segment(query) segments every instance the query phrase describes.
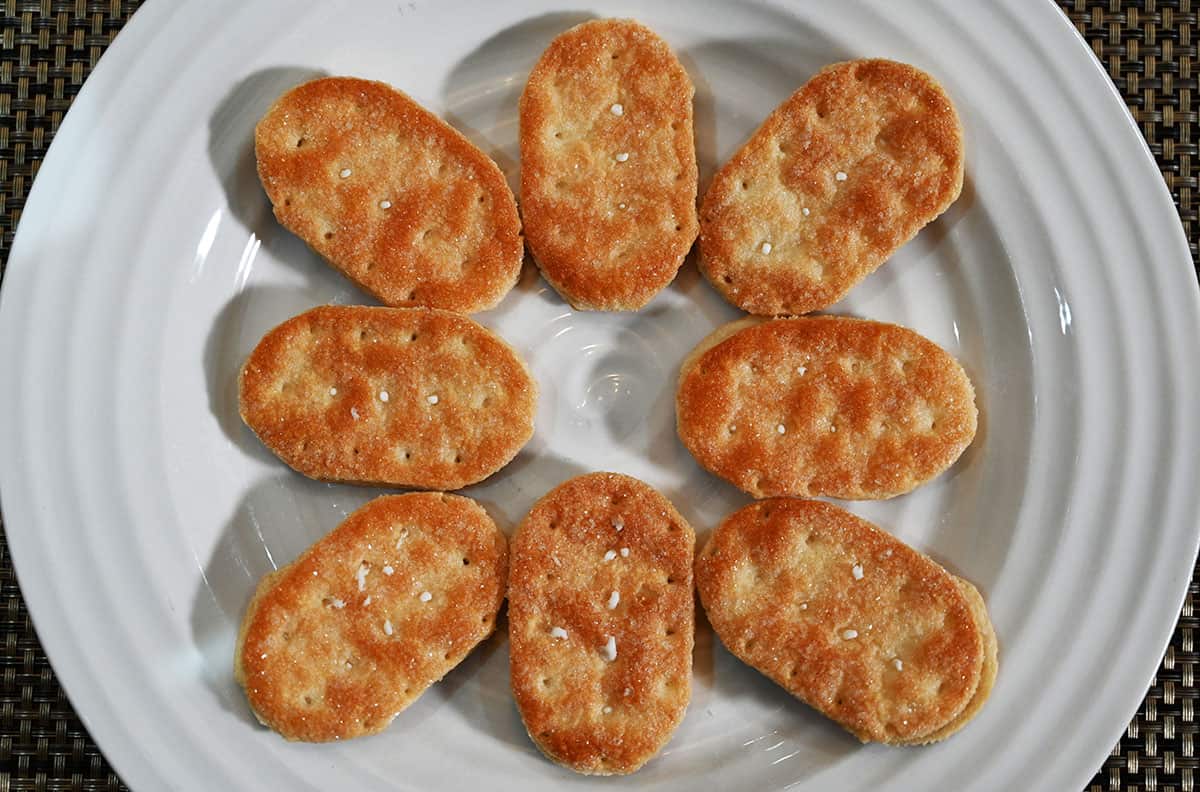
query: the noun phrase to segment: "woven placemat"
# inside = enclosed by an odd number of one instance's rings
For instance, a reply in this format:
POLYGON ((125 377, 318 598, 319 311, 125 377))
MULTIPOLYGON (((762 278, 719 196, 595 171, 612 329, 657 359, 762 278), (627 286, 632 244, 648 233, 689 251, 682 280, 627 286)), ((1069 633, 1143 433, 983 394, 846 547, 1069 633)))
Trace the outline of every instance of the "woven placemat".
MULTIPOLYGON (((0 0, 0 257, 0 282, 22 206, 41 160, 70 103, 109 42, 140 4, 140 0, 0 0)), ((1199 0, 1142 0, 1058 0, 1113 77, 1150 145, 1181 214, 1195 263, 1200 263, 1197 253, 1197 112, 1192 103, 1198 87, 1196 71, 1199 0)), ((81 724, 56 679, 39 644, 18 589, 0 523, 0 792, 125 790, 81 724)), ((1192 604, 1200 600, 1200 578, 1194 576, 1175 634, 1141 708, 1087 790, 1112 792, 1138 789, 1189 792, 1194 789, 1197 682, 1194 676, 1198 657, 1193 638, 1200 623, 1192 604)))

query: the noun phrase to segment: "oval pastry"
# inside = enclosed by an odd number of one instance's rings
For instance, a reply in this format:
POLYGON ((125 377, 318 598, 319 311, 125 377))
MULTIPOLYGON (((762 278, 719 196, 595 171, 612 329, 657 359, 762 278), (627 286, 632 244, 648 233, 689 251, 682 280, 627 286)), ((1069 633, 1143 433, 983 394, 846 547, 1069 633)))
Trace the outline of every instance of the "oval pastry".
POLYGON ((355 306, 321 306, 294 317, 267 333, 246 361, 240 376, 240 409, 243 420, 273 453, 301 474, 327 481, 446 490, 460 488, 484 479, 508 463, 531 437, 538 387, 518 354, 495 334, 464 316, 446 311, 355 306))
POLYGON ((946 738, 977 714, 988 697, 998 668, 996 637, 981 596, 975 588, 885 532, 842 509, 820 501, 771 499, 752 504, 732 514, 717 528, 696 560, 696 581, 701 600, 713 629, 732 653, 863 740, 916 745, 946 738))
POLYGON ((288 739, 308 741, 338 740, 377 733, 495 630, 496 616, 504 597, 507 572, 507 541, 483 508, 468 498, 440 493, 412 493, 377 498, 359 509, 292 563, 263 578, 243 618, 235 660, 235 674, 259 720, 288 739))
POLYGON ((848 499, 881 499, 903 494, 945 471, 974 438, 977 421, 973 387, 959 363, 935 343, 901 326, 844 317, 823 316, 772 320, 748 326, 740 322, 717 330, 684 362, 676 398, 678 435, 701 465, 754 496, 829 496, 848 499))
POLYGON ((258 123, 255 140, 258 173, 279 221, 348 278, 389 306, 421 305, 473 313, 494 306, 517 282, 524 252, 515 200, 498 166, 459 132, 404 94, 383 83, 347 77, 328 77, 307 82, 285 93, 258 123))
POLYGON ((530 249, 546 280, 576 309, 619 311, 639 309, 671 282, 699 232, 696 215, 697 169, 693 128, 693 86, 686 71, 664 41, 633 20, 606 19, 586 22, 563 33, 552 42, 533 69, 520 100, 521 210, 530 249))
POLYGON ((508 611, 512 689, 526 729, 545 756, 580 773, 603 775, 631 773, 639 768, 664 746, 682 719, 690 697, 694 622, 692 569, 694 531, 664 496, 637 479, 610 473, 598 473, 576 477, 558 486, 536 503, 513 537, 508 611))
POLYGON ((762 315, 804 314, 834 304, 958 198, 964 176, 963 132, 951 100, 933 78, 912 66, 885 60, 858 60, 827 66, 774 111, 743 147, 718 171, 705 195, 700 214, 700 267, 715 288, 729 301, 750 313, 762 315))

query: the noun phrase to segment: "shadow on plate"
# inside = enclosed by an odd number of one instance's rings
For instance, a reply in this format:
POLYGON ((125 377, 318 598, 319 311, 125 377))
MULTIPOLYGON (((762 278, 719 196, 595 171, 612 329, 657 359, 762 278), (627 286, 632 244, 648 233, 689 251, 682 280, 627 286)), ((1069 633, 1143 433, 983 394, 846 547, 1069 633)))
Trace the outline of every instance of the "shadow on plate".
POLYGON ((786 776, 789 785, 809 779, 863 749, 860 743, 845 731, 730 654, 715 635, 697 599, 693 689, 693 700, 674 740, 664 749, 663 756, 675 755, 673 762, 651 763, 643 773, 649 783, 658 775, 667 780, 671 768, 685 761, 694 774, 713 772, 752 753, 761 753, 764 764, 790 763, 786 776), (729 712, 737 712, 737 717, 729 718, 729 712))
POLYGON ((463 721, 479 732, 531 755, 537 755, 538 751, 528 737, 511 692, 509 673, 507 607, 505 603, 498 616, 496 632, 480 645, 461 663, 430 689, 426 696, 434 706, 450 706, 458 711, 463 721))
POLYGON ((824 66, 855 57, 851 51, 827 39, 818 31, 789 14, 785 22, 788 29, 802 28, 801 38, 806 46, 798 47, 795 38, 773 37, 714 39, 676 51, 695 87, 694 120, 701 197, 705 191, 716 169, 738 149, 767 117, 758 109, 751 114, 734 95, 717 96, 707 75, 720 75, 724 83, 723 91, 743 83, 757 94, 755 105, 761 107, 764 101, 773 109, 789 97, 824 66), (718 144, 718 121, 722 117, 745 129, 739 138, 726 140, 718 144))
POLYGON ((249 229, 258 230, 267 222, 274 222, 270 204, 258 178, 254 148, 254 129, 259 120, 284 92, 306 81, 326 76, 324 72, 305 67, 281 66, 253 72, 241 80, 219 103, 209 119, 208 156, 224 190, 231 213, 249 229))

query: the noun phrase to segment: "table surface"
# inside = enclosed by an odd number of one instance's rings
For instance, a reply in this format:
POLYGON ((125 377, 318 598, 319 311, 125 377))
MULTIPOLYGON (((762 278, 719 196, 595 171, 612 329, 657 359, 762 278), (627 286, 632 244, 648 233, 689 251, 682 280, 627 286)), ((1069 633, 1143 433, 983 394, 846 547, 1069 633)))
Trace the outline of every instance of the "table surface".
MULTIPOLYGON (((56 129, 97 59, 138 6, 141 0, 0 0, 0 213, 0 284, 25 198, 56 129)), ((1197 234, 1197 110, 1192 103, 1198 87, 1196 67, 1200 32, 1200 0, 1056 0, 1085 37, 1120 90, 1156 158, 1180 214, 1198 273, 1197 234)), ((19 590, 0 521, 0 792, 126 789, 81 724, 57 680, 38 641, 19 590)), ((1194 641, 1200 618, 1192 607, 1200 594, 1200 571, 1194 573, 1175 633, 1142 705, 1087 790, 1187 790, 1194 790, 1196 705, 1200 692, 1195 676, 1198 657, 1194 641)))

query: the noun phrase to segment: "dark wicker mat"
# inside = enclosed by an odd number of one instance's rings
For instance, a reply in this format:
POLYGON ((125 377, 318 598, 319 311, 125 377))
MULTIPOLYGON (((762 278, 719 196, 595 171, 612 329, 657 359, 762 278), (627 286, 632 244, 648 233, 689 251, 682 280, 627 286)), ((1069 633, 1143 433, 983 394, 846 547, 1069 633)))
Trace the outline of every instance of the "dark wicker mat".
MULTIPOLYGON (((106 46, 141 2, 137 0, 0 0, 0 219, 0 280, 23 204, 42 157, 70 103, 106 46)), ((1123 94, 1150 145, 1178 207, 1197 263, 1197 130, 1197 62, 1198 7, 1189 0, 1057 0, 1090 43, 1123 94)), ((61 689, 36 638, 15 579, 0 524, 0 792, 125 789, 82 726, 61 689)), ((1198 657, 1193 638, 1200 623, 1192 608, 1200 593, 1200 578, 1194 577, 1175 635, 1140 710, 1089 787, 1089 792, 1142 789, 1185 792, 1194 789, 1197 684, 1195 674, 1198 657)))

